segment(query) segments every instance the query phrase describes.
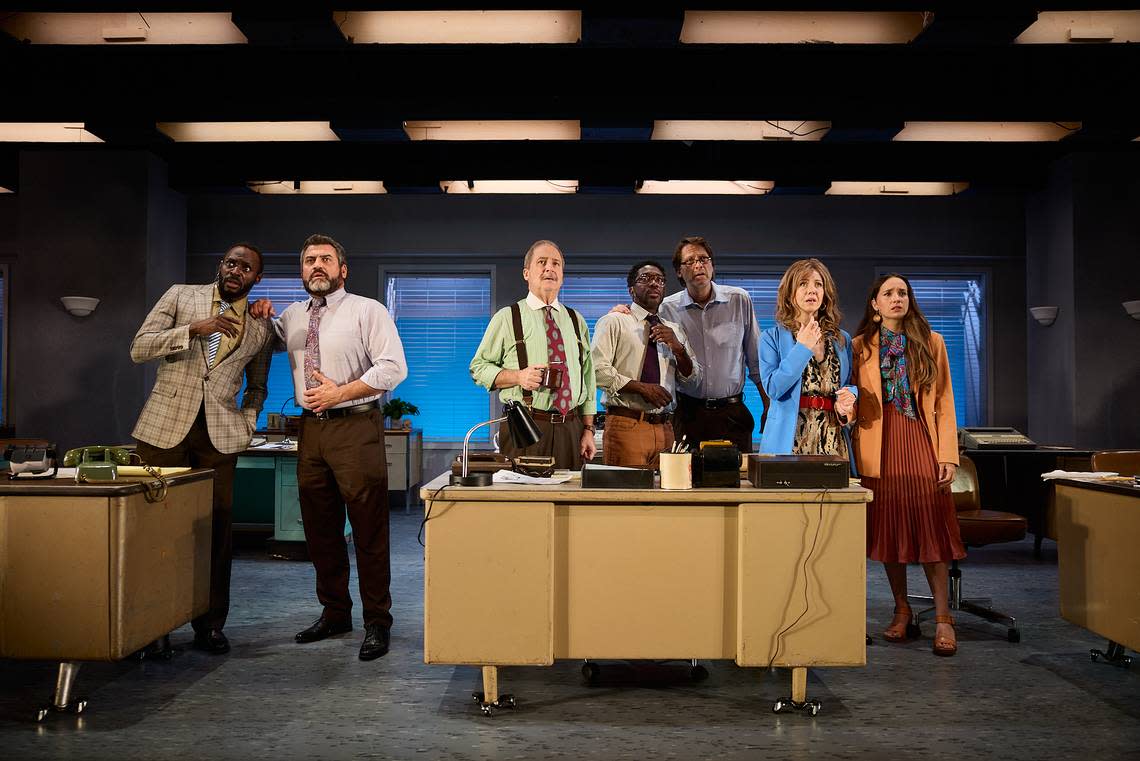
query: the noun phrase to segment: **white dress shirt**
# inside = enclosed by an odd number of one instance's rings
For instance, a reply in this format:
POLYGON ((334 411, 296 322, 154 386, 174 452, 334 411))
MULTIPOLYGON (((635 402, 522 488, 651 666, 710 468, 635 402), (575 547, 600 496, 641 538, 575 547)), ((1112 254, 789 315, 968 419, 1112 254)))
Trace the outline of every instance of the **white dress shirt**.
MULTIPOLYGON (((403 348, 394 322, 386 308, 379 301, 348 293, 342 288, 325 295, 326 303, 319 327, 320 372, 340 386, 359 379, 376 390, 377 394, 342 403, 336 407, 354 406, 378 399, 382 392, 393 390, 408 374, 403 348)), ((287 351, 293 372, 294 392, 297 404, 303 408, 305 347, 313 299, 291 304, 274 324, 279 346, 287 351)))

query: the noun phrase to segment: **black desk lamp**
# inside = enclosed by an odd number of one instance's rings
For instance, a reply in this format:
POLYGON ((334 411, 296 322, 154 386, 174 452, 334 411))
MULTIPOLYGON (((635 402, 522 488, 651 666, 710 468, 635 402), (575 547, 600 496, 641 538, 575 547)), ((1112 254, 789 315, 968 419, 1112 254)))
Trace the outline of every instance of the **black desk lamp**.
POLYGON ((483 472, 468 475, 469 453, 469 442, 474 431, 483 426, 506 420, 512 440, 516 446, 521 448, 533 445, 541 439, 542 434, 536 426, 527 408, 517 401, 509 401, 504 404, 506 415, 500 418, 482 422, 472 427, 465 436, 462 453, 462 475, 451 474, 450 484, 460 486, 489 486, 492 482, 493 472, 483 472))

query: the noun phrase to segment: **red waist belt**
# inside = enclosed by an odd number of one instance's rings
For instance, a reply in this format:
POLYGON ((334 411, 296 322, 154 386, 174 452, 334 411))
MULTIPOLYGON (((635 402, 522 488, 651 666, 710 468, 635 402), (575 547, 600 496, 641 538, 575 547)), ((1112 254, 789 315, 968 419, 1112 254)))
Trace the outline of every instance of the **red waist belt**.
POLYGON ((831 412, 834 408, 834 402, 832 398, 828 397, 812 395, 801 395, 799 401, 799 408, 806 408, 819 409, 831 412))

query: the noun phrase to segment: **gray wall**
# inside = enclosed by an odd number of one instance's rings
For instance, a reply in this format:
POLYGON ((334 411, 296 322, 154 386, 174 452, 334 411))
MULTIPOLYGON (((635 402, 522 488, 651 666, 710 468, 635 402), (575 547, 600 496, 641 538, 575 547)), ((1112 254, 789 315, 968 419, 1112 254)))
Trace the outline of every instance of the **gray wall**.
POLYGON ((90 443, 129 442, 129 433, 143 401, 144 371, 129 360, 128 344, 160 289, 185 277, 185 202, 167 188, 164 164, 144 152, 90 151, 26 151, 20 155, 19 243, 10 263, 8 418, 20 436, 46 437, 65 448, 90 443), (64 310, 58 298, 65 295, 93 296, 102 300, 94 315, 84 318, 73 317, 64 310))
POLYGON ((1140 160, 1136 155, 1084 155, 1066 158, 1055 165, 1048 186, 1027 201, 1027 286, 1030 305, 1059 305, 1058 321, 1046 328, 1027 319, 1030 435, 1040 440, 1093 448, 1140 447, 1140 402, 1135 391, 1140 385, 1140 322, 1128 318, 1120 302, 1140 298, 1140 160))

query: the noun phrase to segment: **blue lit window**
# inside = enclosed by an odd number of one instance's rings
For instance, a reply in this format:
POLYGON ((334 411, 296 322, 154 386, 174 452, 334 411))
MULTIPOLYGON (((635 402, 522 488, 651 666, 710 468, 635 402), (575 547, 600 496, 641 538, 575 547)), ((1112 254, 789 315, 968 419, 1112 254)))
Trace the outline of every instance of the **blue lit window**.
MULTIPOLYGON (((290 415, 301 415, 301 408, 295 403, 292 373, 287 352, 278 352, 273 355, 268 381, 268 395, 257 422, 257 429, 266 429, 267 413, 282 413, 290 415)), ((250 304, 261 298, 270 299, 277 314, 281 315, 290 304, 308 299, 309 295, 305 290, 298 275, 282 276, 274 276, 264 275, 259 283, 252 288, 247 298, 250 304)))

